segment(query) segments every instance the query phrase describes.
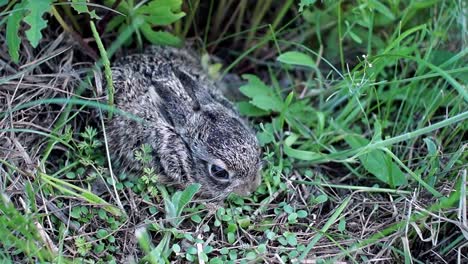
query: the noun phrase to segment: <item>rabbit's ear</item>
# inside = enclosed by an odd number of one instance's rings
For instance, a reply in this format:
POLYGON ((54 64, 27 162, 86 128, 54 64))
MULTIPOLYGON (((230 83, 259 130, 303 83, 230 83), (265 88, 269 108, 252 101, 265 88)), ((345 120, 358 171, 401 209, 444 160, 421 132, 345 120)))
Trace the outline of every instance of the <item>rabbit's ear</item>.
POLYGON ((197 97, 197 96, 196 92, 199 90, 197 82, 188 74, 178 69, 174 69, 174 72, 180 81, 183 87, 186 92, 191 98, 193 102, 193 110, 196 111, 200 110, 200 103, 197 97))
POLYGON ((180 81, 188 95, 189 95, 195 103, 198 108, 193 110, 200 110, 200 105, 204 105, 212 103, 212 97, 209 93, 207 88, 200 85, 204 83, 197 79, 197 76, 194 76, 180 69, 174 69, 174 72, 180 81))

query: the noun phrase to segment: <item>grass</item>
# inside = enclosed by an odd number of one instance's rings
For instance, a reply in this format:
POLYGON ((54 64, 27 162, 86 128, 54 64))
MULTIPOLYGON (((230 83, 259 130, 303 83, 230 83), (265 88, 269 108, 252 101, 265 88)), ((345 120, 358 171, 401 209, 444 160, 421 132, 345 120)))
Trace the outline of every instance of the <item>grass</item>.
POLYGON ((27 1, 0 2, 0 44, 0 233, 5 235, 0 244, 0 258, 6 263, 26 262, 91 263, 123 262, 164 263, 170 262, 227 263, 361 263, 365 262, 412 263, 463 263, 467 261, 468 223, 466 215, 468 84, 467 7, 456 1, 352 2, 312 1, 266 1, 264 5, 247 1, 168 1, 174 5, 163 12, 167 19, 159 24, 141 16, 154 1, 141 2, 124 0, 85 5, 71 5, 62 1, 43 1, 44 14, 28 13, 27 1), (266 164, 261 185, 251 197, 230 196, 220 207, 196 199, 197 184, 181 191, 158 185, 158 175, 147 162, 151 150, 144 146, 133 151, 145 169, 141 175, 129 175, 112 167, 112 152, 106 146, 105 113, 126 114, 112 107, 113 88, 108 86, 113 59, 149 43, 179 44, 180 39, 195 37, 196 47, 222 58, 224 66, 215 76, 239 75, 243 82, 233 87, 239 111, 250 120, 262 145, 266 164), (45 28, 23 26, 22 19, 47 21, 45 28), (9 13, 15 13, 14 21, 7 21, 9 13), (118 6, 120 2, 131 3, 128 7, 118 6))

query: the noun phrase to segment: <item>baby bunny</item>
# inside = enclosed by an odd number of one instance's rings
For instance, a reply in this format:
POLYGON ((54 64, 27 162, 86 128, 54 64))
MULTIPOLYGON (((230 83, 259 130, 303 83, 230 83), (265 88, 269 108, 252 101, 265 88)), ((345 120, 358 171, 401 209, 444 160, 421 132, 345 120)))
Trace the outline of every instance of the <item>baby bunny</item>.
POLYGON ((115 107, 139 118, 133 119, 123 115, 116 115, 108 123, 108 136, 111 153, 123 169, 141 171, 141 163, 134 158, 134 151, 145 143, 153 148, 151 164, 157 171, 161 182, 179 187, 183 187, 193 183, 202 184, 199 193, 202 197, 223 200, 231 191, 244 196, 250 194, 260 184, 261 154, 255 134, 239 116, 231 103, 220 93, 218 84, 210 80, 201 67, 198 59, 189 50, 164 47, 151 47, 142 54, 131 55, 118 60, 112 70, 113 83, 116 90, 115 107))

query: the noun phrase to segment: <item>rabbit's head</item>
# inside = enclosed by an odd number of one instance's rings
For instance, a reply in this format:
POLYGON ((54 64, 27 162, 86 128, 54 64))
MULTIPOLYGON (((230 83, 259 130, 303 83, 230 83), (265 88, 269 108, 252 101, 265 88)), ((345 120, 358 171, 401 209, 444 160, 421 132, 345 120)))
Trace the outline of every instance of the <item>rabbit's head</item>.
POLYGON ((193 75, 174 69, 174 82, 160 84, 158 93, 166 103, 167 117, 183 140, 192 158, 192 165, 189 182, 202 184, 201 196, 222 199, 232 192, 242 195, 248 195, 257 188, 261 180, 260 173, 262 162, 260 148, 255 134, 239 116, 230 103, 221 95, 212 90, 209 83, 198 80, 193 75))
POLYGON ((254 133, 237 116, 231 115, 226 108, 216 103, 201 106, 199 111, 188 120, 187 127, 182 135, 188 146, 192 155, 194 161, 193 176, 193 181, 202 184, 210 197, 225 196, 231 192, 237 193, 241 195, 245 195, 249 194, 256 189, 260 182, 260 175, 261 163, 259 146, 254 133))

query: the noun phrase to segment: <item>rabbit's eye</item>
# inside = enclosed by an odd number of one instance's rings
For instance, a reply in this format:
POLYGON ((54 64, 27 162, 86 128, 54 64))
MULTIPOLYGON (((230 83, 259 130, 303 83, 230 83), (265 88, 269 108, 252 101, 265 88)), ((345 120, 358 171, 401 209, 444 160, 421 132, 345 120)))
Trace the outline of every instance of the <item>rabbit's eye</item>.
POLYGON ((229 172, 224 169, 214 164, 213 163, 210 167, 210 171, 211 175, 219 179, 225 180, 229 179, 229 172))

